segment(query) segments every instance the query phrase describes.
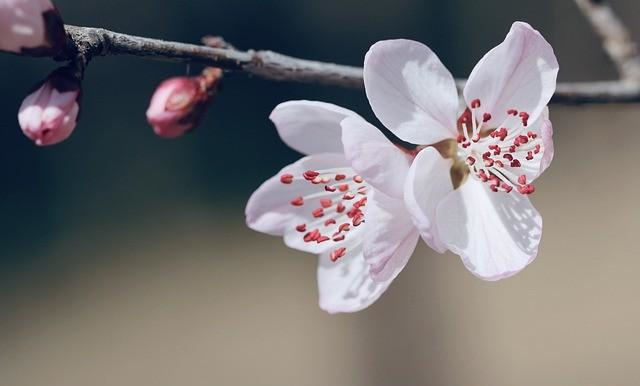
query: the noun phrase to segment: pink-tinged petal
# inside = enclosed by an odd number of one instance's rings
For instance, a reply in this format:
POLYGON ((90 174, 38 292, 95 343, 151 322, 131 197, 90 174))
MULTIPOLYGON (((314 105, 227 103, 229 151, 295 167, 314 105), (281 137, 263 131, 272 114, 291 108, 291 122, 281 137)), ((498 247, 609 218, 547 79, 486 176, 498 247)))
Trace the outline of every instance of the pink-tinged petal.
POLYGON ((550 165, 553 159, 554 155, 553 132, 552 122, 548 118, 548 109, 547 111, 547 116, 543 118, 543 121, 540 128, 543 144, 544 151, 540 166, 540 174, 546 170, 550 165))
POLYGON ((412 254, 420 237, 420 233, 414 225, 402 199, 394 198, 386 195, 379 191, 375 191, 369 200, 367 211, 367 226, 363 242, 364 259, 370 266, 370 273, 373 280, 377 282, 388 282, 394 279, 405 266, 412 254))
POLYGON ((400 39, 376 42, 366 54, 364 65, 364 80, 366 93, 371 106, 378 119, 390 130, 401 139, 414 144, 431 144, 456 136, 456 121, 459 102, 454 79, 435 54, 426 46, 418 42, 400 39))
POLYGON ((46 44, 45 37, 45 28, 43 14, 45 10, 42 6, 39 1, 17 0, 10 1, 4 0, 0 2, 0 49, 18 53, 24 48, 34 48, 46 44))
POLYGON ((412 158, 391 142, 375 127, 360 117, 350 117, 342 120, 342 141, 346 158, 350 161, 353 168, 370 184, 376 189, 396 198, 403 198, 404 183, 412 158))
POLYGON ((433 249, 441 253, 447 249, 438 237, 436 218, 436 210, 441 201, 452 192, 453 188, 451 180, 450 171, 452 164, 451 160, 445 159, 432 147, 428 147, 419 152, 410 168, 406 181, 404 197, 406 207, 415 225, 418 229, 424 241, 433 249))
POLYGON ((369 266, 364 260, 361 248, 354 248, 335 262, 331 261, 328 253, 320 255, 317 274, 319 294, 319 305, 321 309, 333 314, 359 311, 367 307, 377 300, 388 287, 391 281, 379 282, 374 282, 369 274, 369 266))
POLYGON ((539 32, 532 28, 529 24, 521 22, 514 22, 504 41, 490 51, 480 60, 471 73, 464 89, 464 96, 467 106, 471 106, 473 101, 477 99, 481 102, 476 114, 477 119, 487 113, 491 114, 491 119, 486 122, 486 127, 496 127, 504 121, 507 115, 507 110, 512 109, 528 113, 531 121, 536 120, 551 98, 556 88, 556 78, 558 74, 558 62, 550 45, 539 32))
POLYGON ((495 127, 501 124, 506 117, 507 110, 512 109, 528 113, 531 121, 535 121, 548 103, 555 90, 558 70, 558 64, 552 48, 539 32, 526 23, 522 22, 515 22, 503 42, 491 50, 480 60, 471 73, 464 89, 464 97, 468 106, 472 106, 472 101, 479 99, 481 103, 476 117, 481 117, 486 113, 491 114, 491 119, 486 122, 487 127, 495 127))
POLYGON ((323 102, 299 100, 281 103, 271 113, 270 118, 275 125, 282 140, 290 147, 303 154, 330 153, 328 152, 342 153, 341 131, 340 122, 348 116, 358 116, 354 112, 332 104, 323 102))
POLYGON ((452 252, 459 255, 469 271, 482 279, 494 281, 514 275, 535 259, 542 233, 542 218, 530 202, 527 196, 515 193, 491 192, 487 185, 470 178, 457 189, 446 197, 437 208, 437 221, 440 238, 452 252))

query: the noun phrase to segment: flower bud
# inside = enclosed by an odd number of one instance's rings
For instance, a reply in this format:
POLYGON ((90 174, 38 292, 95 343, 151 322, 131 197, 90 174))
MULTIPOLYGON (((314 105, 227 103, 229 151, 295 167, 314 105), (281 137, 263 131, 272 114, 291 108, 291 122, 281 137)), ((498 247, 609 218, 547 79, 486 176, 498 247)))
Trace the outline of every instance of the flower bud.
POLYGON ((61 51, 66 41, 66 35, 63 22, 59 13, 50 0, 0 0, 0 50, 39 56, 51 56, 61 51))
POLYGON ((151 99, 149 108, 146 113, 147 119, 156 134, 166 138, 174 138, 182 135, 192 129, 200 123, 205 114, 216 91, 222 76, 222 71, 217 68, 206 68, 202 75, 191 77, 176 77, 165 80, 159 85, 151 99))
POLYGON ((80 81, 70 68, 62 67, 53 72, 26 97, 21 106, 18 115, 18 120, 23 133, 39 146, 44 146, 58 143, 69 137, 76 125, 79 109, 79 102, 81 95, 81 88, 80 81))

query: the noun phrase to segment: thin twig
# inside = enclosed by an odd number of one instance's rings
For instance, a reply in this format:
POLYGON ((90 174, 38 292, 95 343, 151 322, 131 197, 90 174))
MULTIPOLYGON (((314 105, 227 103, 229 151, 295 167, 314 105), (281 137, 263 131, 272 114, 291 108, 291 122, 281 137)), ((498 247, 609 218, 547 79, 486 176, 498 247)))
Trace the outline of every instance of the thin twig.
MULTIPOLYGON (((296 58, 269 51, 243 51, 231 48, 219 48, 160 40, 123 34, 100 28, 65 26, 70 38, 66 52, 55 59, 62 60, 76 59, 79 55, 84 57, 84 64, 96 56, 119 55, 132 55, 154 60, 164 60, 180 62, 197 63, 219 67, 226 70, 241 72, 266 79, 328 85, 355 88, 363 88, 363 72, 361 67, 348 66, 296 58)), ((558 103, 572 104, 589 103, 615 103, 640 102, 640 83, 627 78, 619 81, 572 83, 559 83, 552 101, 558 103)), ((459 88, 463 87, 465 80, 461 79, 456 81, 459 88)))
POLYGON ((640 82, 640 58, 637 45, 633 40, 628 29, 605 0, 574 0, 583 14, 602 41, 603 48, 615 65, 622 79, 631 81, 640 82))

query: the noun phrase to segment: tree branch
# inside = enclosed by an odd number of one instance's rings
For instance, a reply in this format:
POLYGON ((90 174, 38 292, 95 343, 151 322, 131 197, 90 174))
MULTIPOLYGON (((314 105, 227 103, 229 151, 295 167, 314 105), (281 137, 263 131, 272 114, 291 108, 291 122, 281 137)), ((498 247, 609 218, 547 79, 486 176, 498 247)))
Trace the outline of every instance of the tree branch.
MULTIPOLYGON (((55 58, 59 60, 79 60, 86 65, 94 56, 121 55, 131 55, 153 60, 200 63, 267 79, 273 80, 320 84, 352 88, 363 88, 363 68, 295 58, 270 51, 243 51, 232 48, 221 48, 181 43, 128 35, 99 28, 69 26, 65 27, 70 38, 64 53, 55 58)), ((640 102, 640 78, 633 78, 629 76, 619 81, 572 83, 559 83, 552 102, 569 104, 592 103, 615 103, 640 102)), ((625 54, 616 57, 625 58, 625 68, 629 67, 629 56, 625 54)), ((457 83, 459 90, 463 87, 465 80, 459 79, 457 83)), ((587 0, 575 0, 579 3, 587 0)))
POLYGON ((604 0, 575 0, 578 7, 602 41, 602 45, 604 50, 613 62, 623 80, 628 80, 640 82, 640 57, 638 54, 638 47, 631 37, 629 30, 614 12, 609 4, 604 0))

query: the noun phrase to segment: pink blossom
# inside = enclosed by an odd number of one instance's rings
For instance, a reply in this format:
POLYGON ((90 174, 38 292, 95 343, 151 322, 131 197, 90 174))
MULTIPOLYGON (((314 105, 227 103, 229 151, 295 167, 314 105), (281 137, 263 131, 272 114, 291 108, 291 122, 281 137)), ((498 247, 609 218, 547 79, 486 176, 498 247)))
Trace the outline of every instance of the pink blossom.
POLYGON ((161 137, 170 138, 178 137, 191 130, 200 123, 208 108, 222 76, 222 70, 211 68, 204 71, 203 75, 192 77, 181 76, 168 79, 162 82, 155 91, 146 114, 148 122, 152 125, 155 133, 161 137))
MULTIPOLYGON (((514 274, 522 269, 536 257, 542 232, 542 219, 527 196, 535 190, 533 182, 549 165, 553 156, 552 128, 546 107, 555 89, 558 64, 552 49, 539 32, 524 22, 515 22, 502 43, 487 53, 474 68, 463 91, 464 107, 460 109, 454 78, 429 48, 417 42, 408 40, 391 40, 378 42, 371 47, 365 58, 364 75, 366 93, 374 113, 385 126, 402 140, 420 145, 420 151, 410 167, 403 190, 406 207, 422 237, 432 248, 440 252, 448 250, 459 255, 468 269, 475 275, 486 280, 497 280, 514 274)), ((379 174, 387 167, 383 158, 368 168, 379 174)), ((352 131, 357 121, 344 120, 343 127, 346 131, 348 123, 352 131)), ((367 156, 366 163, 375 160, 367 156)))
POLYGON ((251 197, 246 208, 246 222, 252 229, 272 235, 283 236, 286 246, 319 255, 317 275, 320 307, 330 313, 359 311, 378 299, 406 264, 420 237, 404 207, 402 188, 413 156, 392 144, 380 131, 353 112, 328 103, 305 101, 290 101, 277 106, 270 116, 284 142, 297 151, 308 155, 287 166, 257 189, 251 197), (374 159, 380 160, 384 167, 377 171, 374 159))
POLYGON ((50 0, 0 0, 0 50, 18 53, 27 52, 33 55, 51 55, 60 51, 65 43, 66 37, 62 20, 57 10, 50 0))
POLYGON ((44 146, 58 143, 68 138, 76 126, 79 109, 79 102, 81 94, 80 82, 68 67, 64 67, 55 71, 23 101, 18 114, 18 120, 24 134, 32 140, 39 146, 44 146))

